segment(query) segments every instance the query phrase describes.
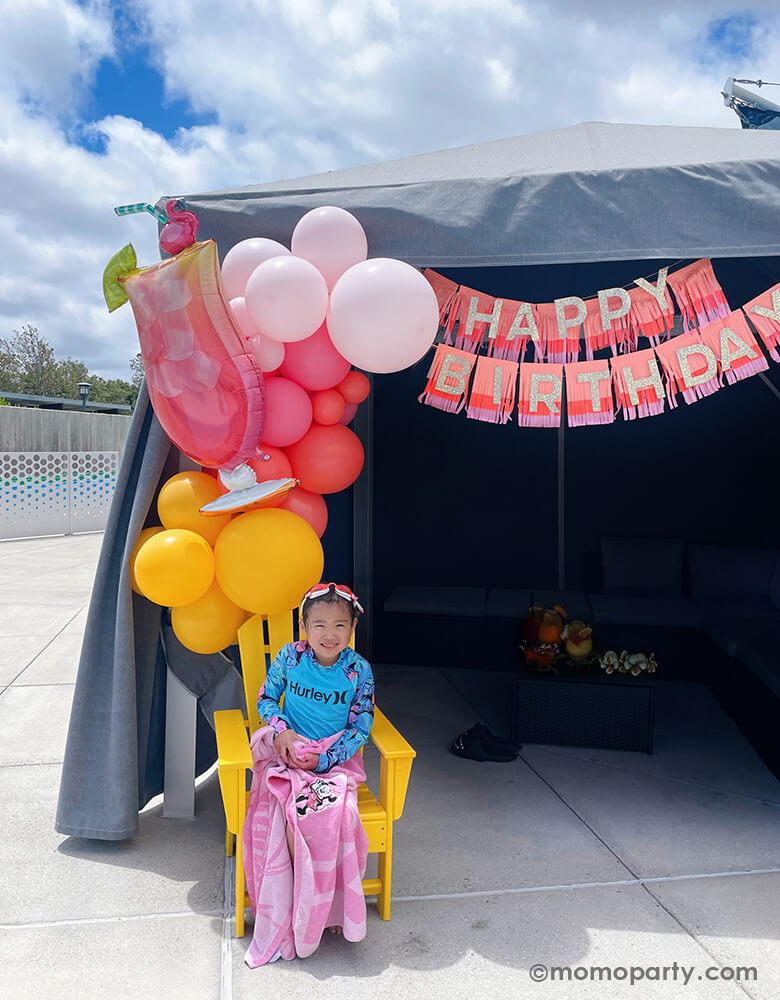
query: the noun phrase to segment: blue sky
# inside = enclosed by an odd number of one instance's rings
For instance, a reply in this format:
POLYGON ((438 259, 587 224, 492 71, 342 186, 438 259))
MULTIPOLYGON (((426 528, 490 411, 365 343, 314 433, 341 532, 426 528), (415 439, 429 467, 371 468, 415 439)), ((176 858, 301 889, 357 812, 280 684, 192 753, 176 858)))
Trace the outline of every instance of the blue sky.
POLYGON ((272 0, 131 0, 121 6, 104 0, 6 0, 0 42, 0 181, 5 198, 0 213, 0 337, 26 322, 35 324, 61 357, 74 356, 102 375, 125 377, 138 340, 129 308, 107 314, 100 290, 103 265, 122 244, 132 239, 142 263, 157 258, 156 229, 150 216, 117 220, 112 206, 175 194, 239 186, 595 120, 736 128, 736 116, 722 105, 720 90, 727 75, 774 80, 780 60, 780 12, 767 0, 744 7, 694 0, 688 3, 591 0, 587 5, 571 0, 272 0))

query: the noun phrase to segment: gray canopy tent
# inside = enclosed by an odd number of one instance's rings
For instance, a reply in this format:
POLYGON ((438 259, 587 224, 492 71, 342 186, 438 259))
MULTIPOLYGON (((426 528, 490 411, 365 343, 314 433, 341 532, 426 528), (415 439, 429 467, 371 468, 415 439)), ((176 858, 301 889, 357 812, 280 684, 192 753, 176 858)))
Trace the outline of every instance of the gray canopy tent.
MULTIPOLYGON (((287 243, 298 218, 314 207, 333 203, 354 213, 367 232, 370 255, 400 258, 416 266, 471 268, 709 257, 765 257, 780 255, 780 137, 772 132, 587 123, 569 128, 301 178, 220 192, 179 196, 200 219, 199 239, 215 238, 222 256, 239 240, 260 235, 287 243)), ((164 673, 185 655, 171 640, 159 642, 160 611, 131 593, 126 562, 172 456, 145 395, 136 409, 100 559, 77 678, 55 829, 74 836, 121 840, 137 830, 137 811, 163 788, 164 673)), ((366 471, 354 489, 354 582, 357 592, 371 598, 371 452, 368 447, 366 471)), ((222 659, 193 658, 178 674, 205 700, 203 708, 226 707, 237 688, 222 659)), ((198 773, 214 761, 213 737, 203 726, 198 734, 198 773)), ((372 433, 371 400, 357 412, 356 431, 369 443, 372 433)))

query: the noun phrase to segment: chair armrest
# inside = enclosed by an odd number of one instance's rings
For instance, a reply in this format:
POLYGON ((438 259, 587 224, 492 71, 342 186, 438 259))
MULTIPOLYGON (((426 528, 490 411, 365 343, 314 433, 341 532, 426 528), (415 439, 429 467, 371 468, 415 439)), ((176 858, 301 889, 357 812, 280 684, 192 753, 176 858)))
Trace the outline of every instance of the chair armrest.
POLYGON ((391 821, 401 819, 413 760, 417 753, 380 710, 375 707, 371 738, 381 755, 379 800, 386 810, 391 821))
POLYGON ((412 759, 417 755, 412 747, 381 711, 375 707, 373 723, 370 736, 383 758, 393 759, 398 758, 405 758, 412 759))
POLYGON ((223 710, 214 712, 214 724, 218 754, 218 763, 219 769, 251 769, 253 764, 248 735, 248 725, 240 710, 223 710))

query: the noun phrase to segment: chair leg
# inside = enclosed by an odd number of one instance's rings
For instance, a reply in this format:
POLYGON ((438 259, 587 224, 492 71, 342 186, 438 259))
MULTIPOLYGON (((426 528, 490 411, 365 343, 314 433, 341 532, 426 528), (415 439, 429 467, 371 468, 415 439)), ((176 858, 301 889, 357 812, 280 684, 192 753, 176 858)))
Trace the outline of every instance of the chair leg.
POLYGON ((377 896, 377 907, 381 918, 386 921, 390 921, 391 905, 392 867, 392 824, 388 822, 388 833, 385 852, 378 854, 378 876, 381 882, 381 888, 377 896))
POLYGON ((243 858, 243 829, 246 813, 246 800, 245 775, 243 771, 239 775, 238 800, 238 819, 235 852, 235 912, 236 934, 237 939, 243 937, 245 932, 244 920, 245 906, 245 882, 243 858))
POLYGON ((226 826, 226 857, 233 857, 234 841, 234 836, 226 826))

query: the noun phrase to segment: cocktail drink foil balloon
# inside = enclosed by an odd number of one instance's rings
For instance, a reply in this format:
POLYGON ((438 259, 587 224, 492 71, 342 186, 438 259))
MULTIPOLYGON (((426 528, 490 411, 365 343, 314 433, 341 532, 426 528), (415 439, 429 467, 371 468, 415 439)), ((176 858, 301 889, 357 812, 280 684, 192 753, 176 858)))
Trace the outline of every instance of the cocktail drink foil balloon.
POLYGON ((210 240, 192 245, 175 256, 125 276, 123 281, 135 316, 145 368, 147 388, 155 414, 174 445, 199 465, 220 470, 220 478, 230 492, 202 508, 202 514, 216 514, 253 507, 296 486, 295 479, 259 483, 247 460, 262 457, 258 447, 264 427, 264 376, 237 327, 221 282, 215 241, 210 240))

